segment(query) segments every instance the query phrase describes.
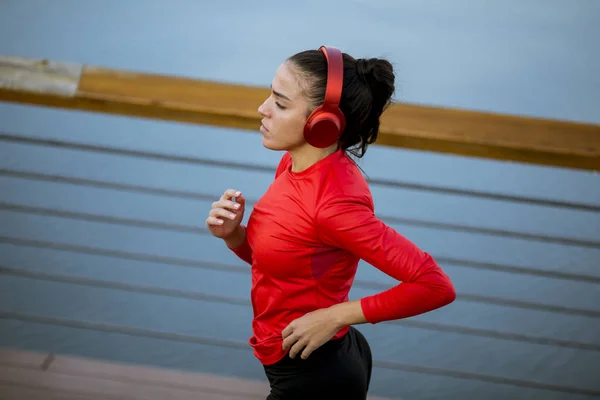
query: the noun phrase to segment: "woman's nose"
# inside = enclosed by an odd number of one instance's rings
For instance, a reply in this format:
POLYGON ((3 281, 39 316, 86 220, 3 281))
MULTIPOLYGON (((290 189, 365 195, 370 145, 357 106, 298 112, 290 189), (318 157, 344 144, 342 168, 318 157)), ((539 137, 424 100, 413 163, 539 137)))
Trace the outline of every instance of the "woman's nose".
POLYGON ((267 103, 268 99, 267 99, 258 107, 258 111, 261 115, 266 117, 268 116, 268 112, 267 103))

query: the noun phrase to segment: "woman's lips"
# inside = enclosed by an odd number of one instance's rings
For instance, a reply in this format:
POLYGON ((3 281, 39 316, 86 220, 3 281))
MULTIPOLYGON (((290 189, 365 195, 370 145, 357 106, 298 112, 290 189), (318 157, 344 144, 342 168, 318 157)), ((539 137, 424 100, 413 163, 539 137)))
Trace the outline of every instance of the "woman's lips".
POLYGON ((269 132, 269 131, 268 127, 267 129, 263 122, 261 120, 261 124, 260 131, 264 133, 269 132))

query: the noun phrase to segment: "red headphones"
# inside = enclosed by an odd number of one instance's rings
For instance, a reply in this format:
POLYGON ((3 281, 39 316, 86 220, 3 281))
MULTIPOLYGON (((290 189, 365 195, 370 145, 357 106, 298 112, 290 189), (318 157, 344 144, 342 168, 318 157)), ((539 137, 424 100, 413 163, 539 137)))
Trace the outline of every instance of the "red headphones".
POLYGON ((333 145, 339 138, 344 130, 346 122, 345 116, 339 107, 343 85, 343 62, 342 53, 338 48, 322 46, 318 49, 324 53, 328 64, 327 83, 324 103, 315 109, 308 118, 304 128, 304 139, 311 145, 318 148, 324 148, 333 145))

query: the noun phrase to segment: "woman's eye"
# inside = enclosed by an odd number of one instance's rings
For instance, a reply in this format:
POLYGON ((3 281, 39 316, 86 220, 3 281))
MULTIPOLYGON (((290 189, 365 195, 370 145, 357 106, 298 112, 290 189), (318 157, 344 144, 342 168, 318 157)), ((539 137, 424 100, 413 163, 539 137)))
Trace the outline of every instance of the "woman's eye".
POLYGON ((274 104, 276 104, 278 108, 282 109, 282 110, 286 108, 279 103, 277 102, 274 104))

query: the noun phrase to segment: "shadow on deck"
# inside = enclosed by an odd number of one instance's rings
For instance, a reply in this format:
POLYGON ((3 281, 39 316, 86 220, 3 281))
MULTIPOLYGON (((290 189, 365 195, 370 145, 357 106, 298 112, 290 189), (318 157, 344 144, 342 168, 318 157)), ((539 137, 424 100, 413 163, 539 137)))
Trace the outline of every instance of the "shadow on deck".
MULTIPOLYGON (((115 363, 69 356, 39 353, 8 349, 0 349, 0 399, 5 400, 32 400, 36 399, 53 400, 113 399, 132 400, 151 400, 155 399, 184 400, 220 400, 265 399, 269 390, 266 381, 261 381, 179 371, 152 367, 115 363)), ((369 396, 369 400, 386 400, 380 397, 369 396)))

